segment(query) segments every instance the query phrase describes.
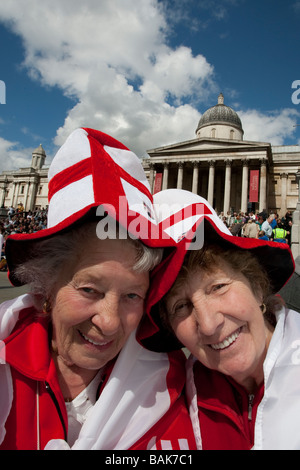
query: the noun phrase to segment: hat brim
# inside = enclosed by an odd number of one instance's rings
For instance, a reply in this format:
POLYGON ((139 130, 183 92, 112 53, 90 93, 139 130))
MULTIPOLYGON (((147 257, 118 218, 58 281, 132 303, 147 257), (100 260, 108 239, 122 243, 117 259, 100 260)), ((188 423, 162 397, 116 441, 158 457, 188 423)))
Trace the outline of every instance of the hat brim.
MULTIPOLYGON (((7 237, 5 250, 8 269, 8 278, 14 287, 18 287, 23 284, 15 275, 15 268, 25 262, 28 258, 28 253, 32 253, 35 244, 40 241, 65 233, 78 226, 91 221, 100 221, 100 216, 96 214, 100 204, 95 205, 93 204, 84 208, 71 216, 65 219, 54 227, 43 229, 31 234, 14 234, 7 237)), ((146 245, 153 248, 160 248, 162 245, 167 246, 172 244, 171 240, 162 242, 159 237, 153 239, 147 235, 153 231, 151 221, 145 218, 140 214, 128 211, 123 221, 124 214, 117 213, 110 204, 103 203, 102 206, 106 214, 108 214, 124 227, 133 238, 137 238, 146 245), (140 233, 136 232, 131 233, 130 227, 131 227, 130 221, 136 221, 144 221, 146 229, 140 233)))
MULTIPOLYGON (((177 247, 154 272, 145 315, 139 327, 137 334, 138 341, 146 348, 157 352, 170 351, 182 348, 183 346, 177 339, 174 334, 163 325, 160 318, 158 303, 169 290, 175 281, 187 252, 191 247, 192 239, 188 235, 187 238, 180 241, 177 247)), ((232 236, 222 232, 209 216, 205 216, 196 223, 197 227, 193 227, 193 233, 197 239, 197 232, 204 228, 204 238, 209 241, 225 247, 236 247, 243 250, 249 250, 258 260, 265 269, 269 277, 273 292, 276 293, 282 288, 293 274, 295 267, 294 259, 288 245, 285 244, 243 237, 232 236), (200 225, 204 223, 204 227, 200 225)))

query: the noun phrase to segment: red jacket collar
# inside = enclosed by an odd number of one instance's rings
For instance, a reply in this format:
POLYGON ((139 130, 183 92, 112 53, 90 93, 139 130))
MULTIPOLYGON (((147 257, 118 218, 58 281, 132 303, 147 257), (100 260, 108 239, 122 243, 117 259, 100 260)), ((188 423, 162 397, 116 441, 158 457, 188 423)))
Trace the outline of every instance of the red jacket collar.
MULTIPOLYGON (((248 403, 249 395, 245 388, 234 381, 231 377, 206 367, 197 361, 194 366, 194 371, 195 383, 197 391, 197 402, 199 407, 210 409, 226 415, 238 424, 239 418, 242 413, 241 407, 244 403, 244 409, 248 409, 248 403), (242 399, 241 406, 238 404, 237 395, 242 399)), ((264 384, 262 383, 255 394, 255 401, 259 403, 263 397, 264 389, 264 384)))
POLYGON ((48 338, 49 324, 48 318, 42 314, 38 314, 35 308, 31 307, 20 311, 19 320, 10 336, 5 339, 5 356, 6 362, 26 376, 35 380, 46 380, 48 375, 51 361, 51 356, 49 348, 49 342, 48 338))

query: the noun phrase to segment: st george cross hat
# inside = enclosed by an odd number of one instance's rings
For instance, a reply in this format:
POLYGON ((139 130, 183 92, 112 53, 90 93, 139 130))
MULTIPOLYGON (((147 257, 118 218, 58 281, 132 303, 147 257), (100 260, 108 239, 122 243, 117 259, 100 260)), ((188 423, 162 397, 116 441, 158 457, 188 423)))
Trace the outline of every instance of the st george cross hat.
MULTIPOLYGON (((157 228, 153 205, 153 200, 148 182, 139 158, 123 144, 112 137, 100 131, 88 128, 79 128, 72 132, 55 156, 50 166, 48 174, 48 209, 47 228, 31 234, 15 234, 8 237, 6 243, 6 255, 10 281, 15 285, 20 285, 18 280, 14 276, 15 267, 26 260, 29 246, 38 241, 70 229, 77 223, 81 223, 91 217, 96 218, 107 214, 123 226, 133 237, 139 239, 148 246, 157 247, 161 245, 160 237, 157 233, 157 228)), ((166 240, 165 244, 172 243, 166 240)))
POLYGON ((234 236, 220 219, 215 211, 205 199, 191 192, 179 189, 167 189, 155 194, 153 200, 159 224, 163 225, 163 229, 173 240, 176 247, 153 272, 146 308, 146 313, 137 332, 137 339, 145 347, 154 351, 169 351, 181 348, 182 346, 172 333, 165 328, 160 319, 158 303, 171 288, 176 279, 188 250, 200 250, 205 240, 227 247, 234 247, 251 251, 265 269, 269 277, 274 293, 279 291, 292 275, 295 267, 293 256, 288 245, 274 242, 250 238, 234 236))

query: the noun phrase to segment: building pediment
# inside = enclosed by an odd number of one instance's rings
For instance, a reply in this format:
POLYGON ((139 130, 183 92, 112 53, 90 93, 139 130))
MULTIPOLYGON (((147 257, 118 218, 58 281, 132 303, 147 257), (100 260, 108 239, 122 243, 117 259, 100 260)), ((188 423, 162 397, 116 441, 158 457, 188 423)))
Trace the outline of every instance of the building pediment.
POLYGON ((219 154, 226 155, 251 154, 263 152, 270 160, 271 156, 271 144, 269 143, 248 141, 241 141, 224 139, 212 138, 198 138, 153 149, 147 151, 150 159, 165 158, 169 157, 176 158, 199 156, 197 157, 215 155, 219 154))

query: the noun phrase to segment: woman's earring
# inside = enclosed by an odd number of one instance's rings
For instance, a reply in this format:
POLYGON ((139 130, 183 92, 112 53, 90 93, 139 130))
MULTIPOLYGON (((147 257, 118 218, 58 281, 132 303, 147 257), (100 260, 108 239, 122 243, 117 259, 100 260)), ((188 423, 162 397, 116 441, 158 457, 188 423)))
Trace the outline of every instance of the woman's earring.
POLYGON ((51 310, 51 306, 49 301, 47 300, 46 300, 43 305, 43 313, 48 314, 51 310))
POLYGON ((265 304, 263 303, 260 307, 263 314, 265 314, 265 313, 267 309, 265 304))

